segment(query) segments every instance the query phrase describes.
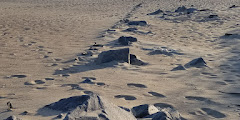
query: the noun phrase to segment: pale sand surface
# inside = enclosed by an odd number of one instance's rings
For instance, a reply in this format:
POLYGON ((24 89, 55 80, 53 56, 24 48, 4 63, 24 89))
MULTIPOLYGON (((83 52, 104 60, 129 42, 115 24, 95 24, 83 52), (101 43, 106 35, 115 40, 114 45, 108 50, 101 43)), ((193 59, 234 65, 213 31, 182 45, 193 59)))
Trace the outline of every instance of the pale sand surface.
POLYGON ((61 112, 53 111, 43 111, 39 109, 46 105, 67 97, 78 95, 84 95, 90 91, 99 94, 115 104, 129 108, 142 104, 148 104, 163 103, 171 105, 185 118, 191 120, 208 120, 213 119, 236 120, 240 119, 240 42, 240 7, 228 8, 233 5, 240 6, 240 0, 150 0, 0 0, 0 119, 4 119, 11 115, 15 115, 24 120, 48 120, 57 116, 61 112), (110 63, 99 65, 95 65, 93 61, 101 51, 123 48, 113 44, 122 35, 136 37, 139 41, 129 46, 131 52, 149 65, 143 66, 136 66, 125 63, 110 63), (173 12, 182 5, 188 8, 192 7, 198 9, 209 9, 212 11, 204 11, 195 13, 190 16, 185 15, 176 17, 166 15, 168 19, 161 18, 161 15, 146 15, 159 9, 173 12), (191 67, 186 70, 178 71, 170 71, 179 64, 183 65, 198 57, 202 57, 207 63, 208 67, 200 68, 191 67), (148 26, 137 26, 139 32, 123 32, 128 26, 118 22, 125 18, 132 20, 144 20, 148 22, 148 26), (83 56, 84 60, 77 62, 73 60, 95 43, 106 45, 104 47, 95 52, 93 56, 87 57, 83 56), (148 54, 155 47, 166 47, 176 50, 183 55, 175 54, 171 56, 159 54, 152 55, 148 54), (105 85, 87 84, 80 84, 84 79, 81 77, 93 77, 97 79, 93 81, 105 83, 105 85), (137 100, 126 100, 122 98, 116 98, 115 95, 127 95, 135 97, 137 100), (198 21, 214 14, 218 15, 218 20, 198 21), (7 111, 7 104, 8 100, 12 103, 14 108, 12 111, 7 111), (127 85, 133 83, 145 85, 146 89, 127 85), (165 97, 152 96, 149 92, 156 92, 165 96, 165 97), (22 78, 11 77, 11 75, 27 75, 22 78), (25 111, 29 111, 29 115, 20 115, 25 111), (224 36, 227 33, 237 34, 236 35, 224 36), (116 30, 111 32, 105 32, 109 29, 116 30), (151 30, 151 34, 142 34, 149 32, 151 30))

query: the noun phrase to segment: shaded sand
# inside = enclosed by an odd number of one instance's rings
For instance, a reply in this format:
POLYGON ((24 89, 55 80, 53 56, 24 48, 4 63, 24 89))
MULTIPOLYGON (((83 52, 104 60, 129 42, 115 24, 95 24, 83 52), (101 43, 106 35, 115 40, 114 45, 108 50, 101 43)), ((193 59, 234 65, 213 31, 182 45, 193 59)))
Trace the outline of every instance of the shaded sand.
POLYGON ((5 119, 12 114, 24 120, 48 120, 56 118, 62 112, 50 110, 39 110, 44 106, 55 102, 63 98, 88 94, 97 93, 118 106, 129 108, 143 104, 150 104, 164 108, 170 107, 176 109, 183 118, 191 120, 201 120, 216 119, 237 120, 240 116, 240 95, 239 91, 240 87, 240 41, 240 4, 239 0, 200 0, 130 0, 64 0, 60 1, 44 0, 1 0, 0 5, 0 99, 0 119, 5 119), (131 65, 125 62, 114 61, 102 64, 96 65, 95 60, 102 51, 115 50, 124 48, 129 48, 134 57, 147 63, 146 65, 131 65), (137 38, 137 42, 124 45, 118 43, 118 38, 122 36, 129 36, 137 38), (185 66, 188 62, 201 57, 207 63, 203 66, 185 66), (13 107, 12 111, 8 111, 7 102, 12 102, 13 107))

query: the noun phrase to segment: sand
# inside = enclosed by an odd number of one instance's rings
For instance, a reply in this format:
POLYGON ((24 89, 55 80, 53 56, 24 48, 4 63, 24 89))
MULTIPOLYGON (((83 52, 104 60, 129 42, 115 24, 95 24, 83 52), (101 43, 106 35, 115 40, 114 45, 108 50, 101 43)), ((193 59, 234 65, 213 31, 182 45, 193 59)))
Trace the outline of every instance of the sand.
POLYGON ((191 120, 200 120, 217 119, 236 120, 240 118, 240 86, 240 69, 239 58, 240 50, 239 46, 240 34, 240 7, 236 7, 228 8, 234 5, 240 6, 239 0, 155 0, 58 0, 0 0, 0 103, 0 119, 4 119, 11 115, 15 115, 24 120, 49 120, 54 118, 62 112, 49 110, 41 110, 42 107, 67 97, 88 94, 92 92, 97 93, 117 105, 129 108, 142 104, 154 104, 171 106, 179 112, 183 118, 191 120), (148 64, 143 66, 129 65, 128 63, 114 62, 98 65, 97 66, 94 62, 100 52, 105 51, 130 47, 130 52, 148 64), (207 62, 207 67, 190 67, 184 70, 170 71, 179 65, 184 65, 193 59, 201 57, 207 62), (130 36, 135 37, 139 40, 127 46, 116 45, 117 39, 122 36, 130 36), (149 24, 145 26, 130 26, 125 23, 121 22, 124 18, 133 21, 145 21, 149 24), (187 8, 194 8, 201 11, 195 11, 189 14, 183 13, 176 13, 175 10, 183 5, 187 8), (81 55, 95 43, 105 45, 93 51, 93 56, 81 55), (154 50, 162 48, 174 51, 172 55, 155 53, 151 54, 154 50), (146 15, 160 9, 166 14, 146 15), (93 84, 81 83, 87 77, 91 77, 93 84), (12 111, 8 111, 7 103, 9 100, 14 107, 12 111), (131 27, 139 29, 132 32, 125 32, 124 30, 131 27), (29 113, 26 115, 20 114, 25 111, 29 113), (75 60, 78 56, 81 59, 75 60))

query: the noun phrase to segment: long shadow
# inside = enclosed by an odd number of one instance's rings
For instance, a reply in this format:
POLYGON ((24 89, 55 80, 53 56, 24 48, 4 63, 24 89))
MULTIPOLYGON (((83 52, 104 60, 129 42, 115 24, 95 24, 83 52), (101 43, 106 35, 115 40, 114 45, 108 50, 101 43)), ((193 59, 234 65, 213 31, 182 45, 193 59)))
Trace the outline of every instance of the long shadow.
POLYGON ((117 62, 114 62, 113 60, 113 62, 101 64, 102 65, 98 65, 93 62, 88 63, 83 65, 73 65, 72 67, 66 68, 62 70, 55 70, 54 74, 52 75, 67 74, 72 74, 84 72, 93 70, 102 69, 109 67, 114 67, 114 65, 117 65, 117 62))

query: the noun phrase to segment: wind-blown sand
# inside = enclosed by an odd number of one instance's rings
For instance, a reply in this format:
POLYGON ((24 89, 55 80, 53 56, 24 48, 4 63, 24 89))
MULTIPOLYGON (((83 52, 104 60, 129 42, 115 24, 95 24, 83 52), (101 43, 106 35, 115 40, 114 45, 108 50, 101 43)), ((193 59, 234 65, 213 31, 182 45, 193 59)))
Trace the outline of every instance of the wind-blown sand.
POLYGON ((215 119, 238 120, 240 116, 240 40, 240 4, 239 0, 141 0, 0 0, 0 7, 0 119, 4 119, 11 115, 15 115, 24 120, 48 120, 54 118, 62 112, 42 109, 42 107, 67 97, 93 93, 97 93, 117 105, 129 108, 142 104, 153 104, 161 106, 170 106, 177 110, 183 118, 191 120, 202 120, 215 119), (141 66, 131 65, 127 63, 112 62, 98 65, 93 62, 102 51, 119 49, 129 47, 130 52, 148 64, 141 66), (171 71, 180 64, 183 66, 192 60, 201 57, 207 62, 207 67, 185 67, 186 70, 181 70, 171 71), (122 36, 129 36, 136 37, 138 41, 128 46, 116 45, 117 39, 122 36), (132 21, 145 21, 149 24, 145 26, 132 26, 124 23, 123 18, 132 21), (176 9, 181 6, 198 9, 191 13, 176 13, 176 9), (93 56, 83 55, 95 42, 105 46, 96 48, 99 50, 92 50, 93 56), (146 15, 159 9, 165 12, 154 15, 146 15), (12 103, 14 109, 8 112, 7 101, 12 103), (91 79, 91 84, 81 82, 87 78, 91 79), (126 28, 138 28, 134 31, 126 32, 126 28), (27 115, 22 115, 24 111, 28 111, 27 115))

